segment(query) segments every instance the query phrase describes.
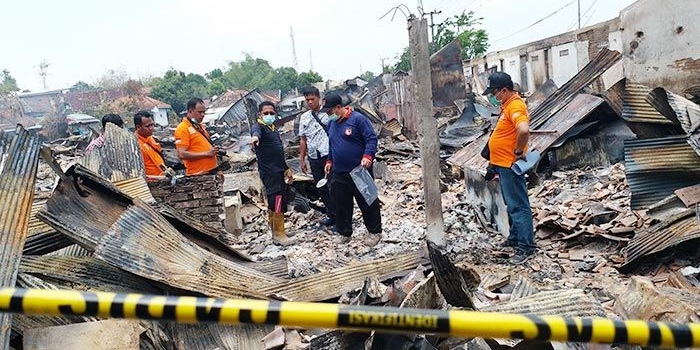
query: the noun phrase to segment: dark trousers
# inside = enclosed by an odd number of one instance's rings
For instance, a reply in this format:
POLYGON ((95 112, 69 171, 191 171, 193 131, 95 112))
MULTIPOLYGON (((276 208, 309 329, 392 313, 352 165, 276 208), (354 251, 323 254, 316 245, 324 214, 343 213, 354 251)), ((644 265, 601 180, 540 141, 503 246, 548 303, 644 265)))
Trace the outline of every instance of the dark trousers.
MULTIPOLYGON (((329 184, 319 189, 320 197, 325 206, 327 216, 334 220, 335 220, 336 216, 336 207, 334 203, 330 194, 330 184, 329 184)), ((325 177, 325 172, 324 168, 327 160, 327 156, 316 159, 309 158, 309 163, 312 175, 315 183, 316 183, 325 177)))
POLYGON ((353 199, 354 198, 360 209, 365 226, 370 233, 377 234, 382 232, 381 215, 380 210, 379 199, 375 200, 371 205, 367 205, 364 198, 355 185, 349 173, 341 174, 333 172, 331 182, 331 195, 336 206, 336 229, 339 234, 345 236, 351 236, 353 232, 352 224, 353 208, 354 210, 353 199))
POLYGON ((499 182, 503 198, 507 207, 507 211, 510 225, 510 230, 508 240, 516 244, 518 252, 530 255, 535 249, 532 213, 528 196, 526 181, 524 175, 518 175, 509 168, 494 166, 494 170, 499 174, 499 182))
POLYGON ((272 173, 261 173, 260 176, 262 182, 265 188, 265 192, 268 203, 268 209, 272 210, 272 211, 285 213, 287 210, 287 197, 286 184, 284 181, 284 172, 274 172, 272 173), (276 199, 280 196, 281 202, 276 199))

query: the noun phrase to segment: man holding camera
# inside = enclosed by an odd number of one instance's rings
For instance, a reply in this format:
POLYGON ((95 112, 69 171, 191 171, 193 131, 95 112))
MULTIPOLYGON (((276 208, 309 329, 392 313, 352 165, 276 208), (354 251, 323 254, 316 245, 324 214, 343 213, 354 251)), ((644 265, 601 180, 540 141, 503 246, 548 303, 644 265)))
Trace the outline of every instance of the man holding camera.
POLYGON ((174 134, 178 157, 182 160, 186 170, 186 175, 190 176, 199 175, 218 175, 222 183, 223 181, 223 173, 219 170, 217 160, 218 148, 211 143, 209 134, 202 124, 206 109, 202 100, 198 98, 193 98, 187 102, 187 115, 178 126, 174 134))

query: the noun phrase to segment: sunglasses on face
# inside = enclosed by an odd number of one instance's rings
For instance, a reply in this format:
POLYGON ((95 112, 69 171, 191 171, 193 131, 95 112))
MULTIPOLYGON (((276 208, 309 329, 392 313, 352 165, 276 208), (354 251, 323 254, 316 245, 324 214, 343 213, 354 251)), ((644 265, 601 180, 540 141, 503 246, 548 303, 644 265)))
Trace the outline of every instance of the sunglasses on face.
POLYGON ((269 112, 262 112, 262 115, 275 115, 275 112, 271 112, 267 111, 269 112))

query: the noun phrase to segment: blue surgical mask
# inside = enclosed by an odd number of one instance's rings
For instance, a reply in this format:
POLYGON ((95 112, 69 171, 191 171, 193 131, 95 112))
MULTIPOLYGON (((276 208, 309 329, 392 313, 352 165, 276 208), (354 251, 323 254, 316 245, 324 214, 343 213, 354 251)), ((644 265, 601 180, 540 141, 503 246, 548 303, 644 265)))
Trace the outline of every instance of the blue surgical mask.
POLYGON ((495 106, 500 106, 501 104, 501 103, 493 94, 489 94, 488 98, 490 103, 495 106))
POLYGON ((275 121, 276 120, 276 116, 274 115, 264 115, 262 118, 264 124, 267 125, 272 125, 275 121))
POLYGON ((328 115, 329 120, 332 121, 337 121, 339 118, 339 116, 335 114, 332 114, 328 115))

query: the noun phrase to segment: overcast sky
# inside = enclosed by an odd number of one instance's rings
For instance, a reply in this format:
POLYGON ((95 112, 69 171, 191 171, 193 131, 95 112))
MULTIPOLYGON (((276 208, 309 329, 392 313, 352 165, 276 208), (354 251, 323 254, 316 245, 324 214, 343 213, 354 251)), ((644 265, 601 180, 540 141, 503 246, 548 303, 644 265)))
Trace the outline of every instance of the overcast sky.
MULTIPOLYGON (((228 62, 242 60, 244 52, 268 60, 273 67, 294 65, 289 27, 294 30, 299 72, 312 68, 326 79, 347 79, 368 70, 378 73, 381 69, 381 58, 387 64, 396 62, 396 56, 408 43, 405 16, 399 12, 391 21, 391 15, 378 19, 398 3, 384 0, 315 0, 299 1, 265 0, 243 1, 221 0, 123 0, 119 1, 65 0, 60 1, 14 0, 3 5, 3 18, 0 22, 0 36, 3 48, 0 58, 0 69, 8 69, 21 87, 35 92, 43 90, 38 68, 43 59, 49 63, 47 83, 49 89, 65 88, 80 80, 92 83, 109 69, 124 70, 135 78, 160 75, 170 67, 187 72, 203 74, 217 67, 224 68, 228 62)), ((436 23, 464 11, 472 10, 483 19, 482 26, 489 34, 491 52, 551 36, 577 28, 577 0, 422 0, 423 11, 442 10, 441 14, 434 17, 436 23), (555 12, 552 16, 532 26, 535 22, 555 12)), ((615 17, 636 0, 580 0, 582 26, 598 23, 615 17)), ((404 4, 417 14, 420 3, 415 0, 404 0, 404 4)))

